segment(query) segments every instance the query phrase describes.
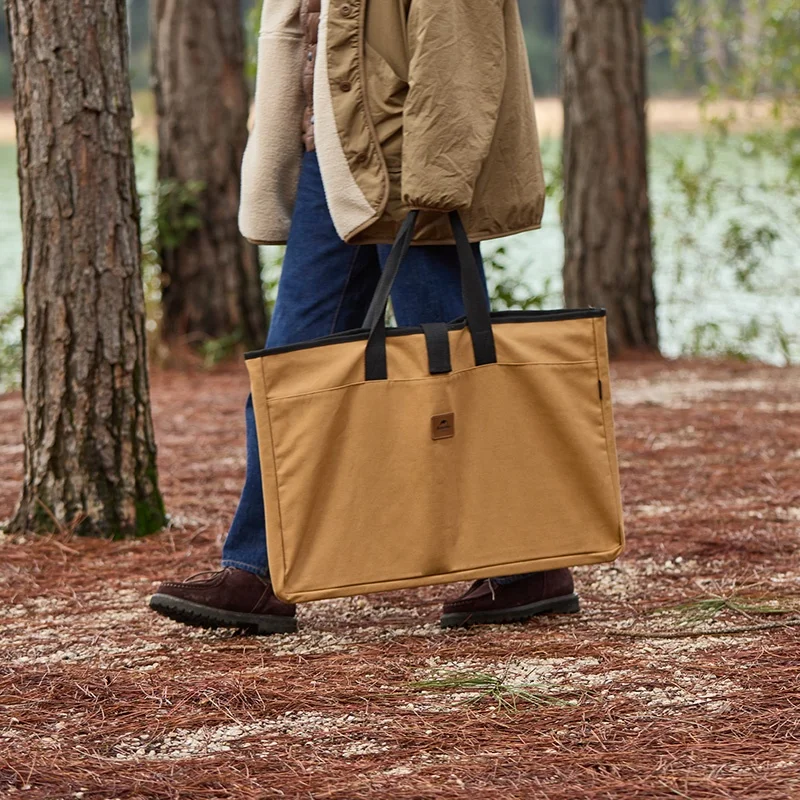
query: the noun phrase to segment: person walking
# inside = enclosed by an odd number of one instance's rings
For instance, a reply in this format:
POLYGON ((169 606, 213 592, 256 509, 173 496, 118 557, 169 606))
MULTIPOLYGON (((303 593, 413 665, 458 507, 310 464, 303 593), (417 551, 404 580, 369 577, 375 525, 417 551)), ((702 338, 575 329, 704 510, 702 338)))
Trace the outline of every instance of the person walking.
MULTIPOLYGON (((399 326, 451 321, 463 315, 459 265, 447 213, 459 210, 478 261, 482 241, 540 227, 545 195, 529 67, 516 0, 264 0, 253 130, 244 156, 240 224, 243 235, 258 244, 287 244, 267 348, 279 347, 361 327, 381 272, 403 220, 412 209, 420 212, 413 245, 392 291, 392 307, 399 326)), ((150 601, 151 609, 180 623, 208 628, 229 627, 261 634, 296 631, 296 608, 275 596, 269 577, 265 515, 253 405, 249 397, 245 409, 247 460, 244 488, 223 548, 221 570, 161 585, 150 601)), ((521 621, 536 615, 579 608, 569 569, 476 581, 463 595, 443 605, 441 623, 445 627, 521 621)))

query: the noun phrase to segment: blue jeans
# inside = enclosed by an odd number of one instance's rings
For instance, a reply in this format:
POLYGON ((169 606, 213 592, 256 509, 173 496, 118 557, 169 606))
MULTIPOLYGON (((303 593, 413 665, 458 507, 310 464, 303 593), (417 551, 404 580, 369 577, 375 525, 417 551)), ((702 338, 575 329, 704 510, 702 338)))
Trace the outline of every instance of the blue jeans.
MULTIPOLYGON (((336 232, 328 210, 316 153, 305 154, 299 181, 297 197, 278 290, 278 294, 266 347, 278 347, 361 327, 385 261, 391 249, 388 245, 355 246, 344 243, 336 232)), ((399 326, 416 326, 422 323, 452 321, 465 313, 461 295, 459 266, 455 246, 413 246, 399 272, 392 294, 392 306, 399 326)), ((245 483, 239 504, 223 549, 222 566, 246 570, 262 576, 268 575, 265 515, 255 421, 252 399, 248 398, 245 408, 247 460, 245 483)), ((480 261, 480 246, 474 246, 476 258, 480 261)))

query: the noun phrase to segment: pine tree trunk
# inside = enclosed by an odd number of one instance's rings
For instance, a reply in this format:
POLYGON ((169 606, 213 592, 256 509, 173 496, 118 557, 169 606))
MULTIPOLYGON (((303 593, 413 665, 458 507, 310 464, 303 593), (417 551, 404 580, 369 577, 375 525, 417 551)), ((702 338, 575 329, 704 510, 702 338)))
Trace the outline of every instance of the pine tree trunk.
POLYGON ((701 6, 704 24, 701 33, 707 57, 704 61, 704 69, 707 82, 716 82, 727 73, 729 67, 727 46, 721 25, 724 17, 726 0, 702 0, 701 6))
POLYGON ((149 402, 143 287, 140 267, 139 206, 134 174, 125 0, 79 0, 67 3, 50 0, 6 0, 12 52, 23 243, 24 330, 23 335, 23 392, 25 404, 25 443, 24 487, 11 530, 49 531, 65 527, 78 532, 112 537, 151 533, 166 521, 157 483, 156 452, 149 402))
POLYGON ((167 342, 193 345, 208 339, 239 336, 247 347, 262 347, 266 336, 267 318, 257 248, 245 242, 237 229, 241 163, 247 137, 249 98, 244 72, 245 50, 239 3, 228 0, 151 0, 153 78, 158 116, 160 205, 160 257, 164 282, 162 335, 167 342))
MULTIPOLYGON (((740 57, 745 70, 755 71, 758 65, 761 45, 761 38, 763 34, 764 16, 765 12, 763 0, 742 0, 741 12, 742 16, 742 39, 740 57)), ((756 85, 752 90, 757 91, 760 87, 756 85)))
POLYGON ((564 286, 567 306, 604 306, 608 312, 609 345, 615 355, 631 348, 658 351, 647 169, 645 42, 641 0, 563 0, 563 94, 565 117, 564 146, 564 220, 565 242, 564 286))

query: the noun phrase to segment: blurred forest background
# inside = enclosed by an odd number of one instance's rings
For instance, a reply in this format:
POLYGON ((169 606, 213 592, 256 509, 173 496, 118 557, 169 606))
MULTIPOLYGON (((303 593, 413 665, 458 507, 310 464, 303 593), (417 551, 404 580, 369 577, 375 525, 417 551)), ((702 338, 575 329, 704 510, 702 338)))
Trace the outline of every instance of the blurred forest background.
MULTIPOLYGON (((555 95, 559 92, 558 71, 559 0, 519 0, 526 28, 526 36, 534 82, 540 95, 555 95)), ((134 89, 145 89, 149 84, 148 0, 128 0, 132 47, 132 80, 134 89)), ((682 91, 693 88, 670 67, 668 54, 663 50, 652 55, 650 66, 650 89, 655 93, 682 91)), ((6 20, 0 14, 0 97, 10 97, 11 87, 6 20)), ((647 19, 657 23, 666 20, 673 12, 676 0, 646 0, 647 19)), ((257 0, 244 0, 245 13, 257 0)))

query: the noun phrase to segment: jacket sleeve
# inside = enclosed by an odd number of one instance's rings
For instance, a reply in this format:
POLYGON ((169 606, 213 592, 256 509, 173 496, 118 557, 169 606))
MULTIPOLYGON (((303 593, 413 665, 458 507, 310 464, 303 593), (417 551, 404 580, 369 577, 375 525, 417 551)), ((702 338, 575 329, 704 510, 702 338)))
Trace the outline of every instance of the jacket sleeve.
POLYGON ((470 208, 476 182, 492 143, 504 88, 506 60, 503 0, 411 0, 408 18, 408 36, 410 59, 407 97, 404 109, 402 200, 410 208, 443 211, 470 208))

